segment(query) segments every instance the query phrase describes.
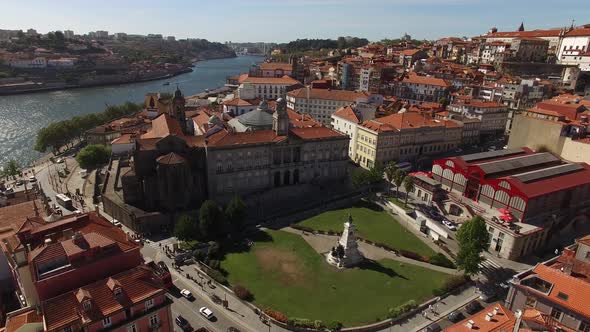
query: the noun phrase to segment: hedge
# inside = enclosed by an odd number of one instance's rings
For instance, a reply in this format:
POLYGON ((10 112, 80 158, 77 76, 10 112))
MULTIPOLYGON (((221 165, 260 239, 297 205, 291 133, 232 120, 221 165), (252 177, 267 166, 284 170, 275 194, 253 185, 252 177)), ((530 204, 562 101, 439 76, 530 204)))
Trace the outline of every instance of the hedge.
POLYGON ((455 269, 456 267, 454 263, 443 254, 441 253, 436 253, 429 258, 429 263, 439 266, 444 267, 455 269))
POLYGON ((288 321, 288 317, 283 313, 282 312, 270 309, 264 309, 264 313, 270 317, 278 321, 283 323, 287 323, 288 321))
POLYGON ((394 319, 418 307, 417 303, 413 300, 411 300, 401 305, 394 308, 390 308, 389 311, 389 318, 394 319))
POLYGON ((226 285, 228 284, 228 282, 226 278, 220 271, 212 269, 208 269, 207 273, 212 279, 221 284, 226 285))
POLYGON ((318 329, 323 329, 324 325, 322 321, 320 320, 315 320, 299 318, 292 318, 288 320, 287 324, 290 326, 298 328, 305 328, 318 329))
POLYGON ((253 294, 246 288, 240 285, 234 285, 232 289, 236 296, 242 300, 249 301, 251 301, 253 297, 253 294))
POLYGON ((446 280, 444 285, 441 287, 437 289, 433 290, 433 295, 438 296, 440 296, 452 291, 457 288, 458 288, 463 285, 470 281, 469 277, 465 275, 454 275, 456 276, 452 276, 446 280))

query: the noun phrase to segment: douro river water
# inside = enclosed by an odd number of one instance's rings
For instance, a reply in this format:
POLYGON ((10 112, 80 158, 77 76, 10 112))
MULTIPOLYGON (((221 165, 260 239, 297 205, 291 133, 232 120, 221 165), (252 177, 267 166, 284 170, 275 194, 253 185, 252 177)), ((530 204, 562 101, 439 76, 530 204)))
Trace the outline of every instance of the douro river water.
POLYGON ((249 56, 242 56, 234 58, 213 60, 198 62, 193 72, 174 77, 170 79, 114 86, 78 89, 7 96, 0 96, 0 165, 10 159, 16 159, 23 167, 42 155, 33 150, 37 132, 41 128, 52 122, 67 119, 77 115, 100 112, 104 110, 105 105, 114 105, 124 103, 125 101, 142 102, 147 92, 173 92, 178 84, 185 95, 193 95, 223 85, 227 76, 233 75, 248 71, 249 67, 258 62, 262 61, 263 57, 249 56), (166 81, 169 85, 163 86, 166 81))

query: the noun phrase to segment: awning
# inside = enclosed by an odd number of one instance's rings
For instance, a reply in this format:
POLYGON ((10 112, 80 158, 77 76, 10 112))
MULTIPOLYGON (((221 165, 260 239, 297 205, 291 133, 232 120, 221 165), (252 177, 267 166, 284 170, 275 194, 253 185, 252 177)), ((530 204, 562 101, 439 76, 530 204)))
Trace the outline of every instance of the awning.
POLYGON ((505 215, 509 215, 511 213, 508 209, 504 208, 502 208, 498 209, 499 212, 505 215))

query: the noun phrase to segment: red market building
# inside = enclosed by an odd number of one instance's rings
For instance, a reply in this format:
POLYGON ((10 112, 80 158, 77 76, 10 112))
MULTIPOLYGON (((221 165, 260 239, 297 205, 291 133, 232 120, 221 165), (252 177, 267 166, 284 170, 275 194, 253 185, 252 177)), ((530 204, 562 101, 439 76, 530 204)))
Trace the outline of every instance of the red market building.
MULTIPOLYGON (((517 237, 529 235, 539 231, 532 244, 527 244, 506 255, 512 257, 519 256, 540 248, 545 244, 550 229, 566 229, 577 222, 588 221, 588 212, 590 204, 590 165, 583 163, 572 163, 564 161, 548 152, 536 152, 527 148, 518 148, 439 159, 433 162, 432 173, 433 178, 442 184, 442 188, 448 192, 448 197, 465 208, 482 216, 495 226, 502 225, 502 240, 508 232, 517 237)), ((502 244, 492 243, 498 252, 502 251, 502 244)), ((555 235, 560 232, 550 232, 555 235)))

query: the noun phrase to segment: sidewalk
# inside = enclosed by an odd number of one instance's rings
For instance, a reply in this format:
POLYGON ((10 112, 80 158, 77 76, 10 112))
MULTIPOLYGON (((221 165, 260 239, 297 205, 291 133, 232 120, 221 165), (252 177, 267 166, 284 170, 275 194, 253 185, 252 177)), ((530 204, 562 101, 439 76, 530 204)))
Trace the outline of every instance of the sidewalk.
POLYGON ((469 303, 469 302, 478 298, 479 294, 475 293, 475 287, 468 287, 460 293, 456 295, 451 295, 437 302, 437 315, 428 314, 424 318, 419 312, 413 317, 399 324, 392 327, 391 330, 397 332, 421 331, 431 324, 447 317, 451 312, 460 308, 469 303))

